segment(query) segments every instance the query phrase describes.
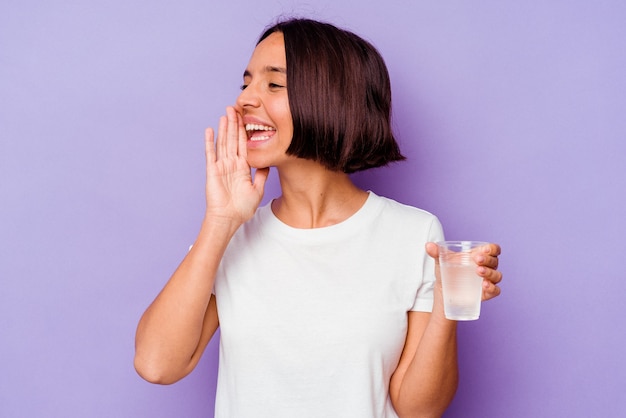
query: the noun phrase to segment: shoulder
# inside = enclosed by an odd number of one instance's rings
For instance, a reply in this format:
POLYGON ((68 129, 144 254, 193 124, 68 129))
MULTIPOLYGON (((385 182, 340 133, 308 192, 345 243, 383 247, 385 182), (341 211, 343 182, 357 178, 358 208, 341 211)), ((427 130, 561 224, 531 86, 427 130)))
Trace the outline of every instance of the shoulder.
POLYGON ((443 229, 439 220, 435 215, 423 209, 408 205, 386 197, 374 195, 372 197, 379 208, 379 214, 375 223, 382 228, 395 234, 399 237, 404 236, 423 237, 427 240, 439 240, 443 238, 443 229))
POLYGON ((437 221, 437 217, 433 214, 423 209, 408 205, 389 198, 372 194, 372 198, 377 201, 381 209, 381 213, 385 216, 398 218, 404 221, 409 220, 417 222, 432 222, 437 221))

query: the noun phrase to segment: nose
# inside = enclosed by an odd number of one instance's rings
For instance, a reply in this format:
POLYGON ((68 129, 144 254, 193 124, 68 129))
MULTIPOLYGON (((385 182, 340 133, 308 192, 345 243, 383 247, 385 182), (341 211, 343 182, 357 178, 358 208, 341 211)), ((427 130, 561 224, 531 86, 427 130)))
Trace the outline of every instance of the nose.
POLYGON ((241 92, 236 101, 237 107, 243 111, 243 110, 253 107, 251 108, 260 107, 260 101, 258 93, 254 85, 250 82, 241 92))

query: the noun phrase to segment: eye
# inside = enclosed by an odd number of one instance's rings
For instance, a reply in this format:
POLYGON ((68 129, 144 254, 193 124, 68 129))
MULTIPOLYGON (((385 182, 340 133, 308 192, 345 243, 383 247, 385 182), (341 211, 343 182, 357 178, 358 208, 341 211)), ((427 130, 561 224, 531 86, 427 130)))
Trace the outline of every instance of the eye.
POLYGON ((246 84, 244 84, 240 86, 240 90, 242 90, 242 91, 246 89, 248 85, 246 84))
POLYGON ((274 83, 269 83, 269 87, 272 89, 284 88, 283 87, 285 86, 274 83))

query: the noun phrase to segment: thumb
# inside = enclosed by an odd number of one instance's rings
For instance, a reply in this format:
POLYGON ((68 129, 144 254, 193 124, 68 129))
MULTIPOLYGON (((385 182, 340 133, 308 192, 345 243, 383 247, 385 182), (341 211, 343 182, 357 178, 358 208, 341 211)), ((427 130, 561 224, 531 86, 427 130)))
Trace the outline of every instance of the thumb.
POLYGON ((433 242, 427 242, 425 246, 426 251, 429 256, 434 259, 434 271, 437 282, 441 285, 440 273, 439 252, 439 247, 433 242))
POLYGON ((254 186, 259 192, 260 195, 263 195, 264 191, 265 184, 268 177, 270 168, 266 167, 267 168, 260 168, 255 170, 254 178, 253 182, 254 186))
POLYGON ((440 262, 439 261, 438 258, 439 254, 439 250, 437 245, 436 244, 432 242, 428 242, 425 246, 426 251, 429 256, 435 259, 436 263, 440 262))

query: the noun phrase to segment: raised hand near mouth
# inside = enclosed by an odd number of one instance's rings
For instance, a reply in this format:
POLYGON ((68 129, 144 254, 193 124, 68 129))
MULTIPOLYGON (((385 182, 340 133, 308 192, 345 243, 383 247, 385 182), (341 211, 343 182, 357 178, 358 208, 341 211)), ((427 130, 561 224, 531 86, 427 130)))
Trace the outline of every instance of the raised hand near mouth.
POLYGON ((251 169, 247 161, 247 136, 241 115, 230 105, 226 110, 226 115, 220 118, 216 141, 213 128, 207 128, 205 136, 206 156, 206 220, 213 222, 222 220, 227 221, 234 221, 241 224, 251 218, 259 205, 263 196, 265 183, 269 172, 269 168, 257 169, 252 180, 251 169))

